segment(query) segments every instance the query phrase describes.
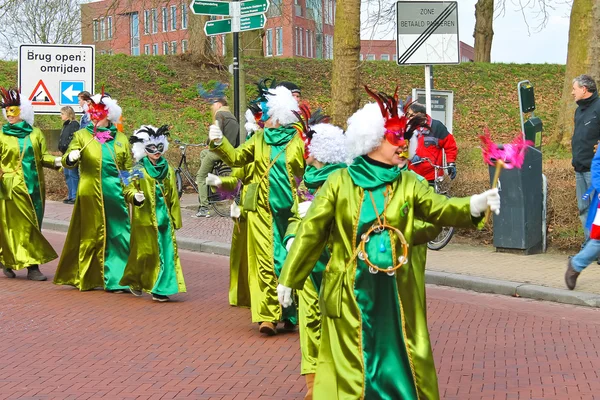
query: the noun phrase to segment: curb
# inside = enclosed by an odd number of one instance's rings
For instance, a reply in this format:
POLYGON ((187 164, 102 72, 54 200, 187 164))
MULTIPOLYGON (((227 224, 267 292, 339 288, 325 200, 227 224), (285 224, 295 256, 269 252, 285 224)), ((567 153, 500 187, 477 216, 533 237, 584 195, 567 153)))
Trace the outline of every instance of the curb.
MULTIPOLYGON (((481 277, 430 270, 426 270, 425 275, 426 284, 451 287, 483 293, 495 294, 561 303, 581 306, 600 307, 600 294, 566 290, 519 282, 507 281, 481 277)), ((231 245, 226 243, 183 237, 177 237, 177 243, 179 248, 183 250, 229 256, 231 245)), ((60 232, 68 232, 69 222, 46 219, 43 223, 43 229, 60 232)))

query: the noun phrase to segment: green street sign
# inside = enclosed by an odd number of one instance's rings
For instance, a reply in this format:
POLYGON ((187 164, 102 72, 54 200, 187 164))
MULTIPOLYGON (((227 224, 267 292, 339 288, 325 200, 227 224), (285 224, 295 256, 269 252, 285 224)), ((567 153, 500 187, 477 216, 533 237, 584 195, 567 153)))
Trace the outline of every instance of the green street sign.
POLYGON ((240 11, 242 16, 254 14, 258 14, 267 12, 270 4, 268 0, 248 0, 240 3, 240 11))
POLYGON ((257 29, 261 29, 265 26, 266 22, 266 18, 264 14, 260 14, 258 15, 254 15, 240 18, 240 31, 247 31, 257 29))
POLYGON ((222 19, 220 20, 215 20, 206 22, 204 29, 206 36, 211 36, 228 33, 232 32, 232 19, 222 19))
POLYGON ((226 16, 230 15, 230 2, 218 1, 194 0, 190 5, 191 10, 194 14, 203 15, 209 15, 226 16))

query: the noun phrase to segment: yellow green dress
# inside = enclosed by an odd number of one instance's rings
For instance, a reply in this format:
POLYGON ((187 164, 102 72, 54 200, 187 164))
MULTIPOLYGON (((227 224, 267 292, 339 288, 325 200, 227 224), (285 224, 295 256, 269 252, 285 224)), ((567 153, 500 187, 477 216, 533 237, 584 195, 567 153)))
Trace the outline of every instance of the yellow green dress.
POLYGON ((252 322, 277 322, 283 319, 297 324, 297 314, 294 307, 288 307, 282 311, 276 294, 277 280, 287 253, 283 241, 293 205, 297 202, 295 177, 301 177, 304 172, 304 160, 303 156, 304 144, 294 128, 288 127, 282 127, 274 129, 267 128, 259 132, 235 150, 225 138, 219 146, 210 145, 226 164, 232 167, 241 167, 254 162, 250 183, 258 184, 256 212, 246 210, 247 226, 248 278, 251 296, 252 322))
POLYGON ((41 229, 45 203, 45 187, 43 167, 55 168, 54 163, 55 157, 48 153, 43 133, 37 128, 31 127, 25 120, 15 124, 3 124, 0 142, 0 209, 0 262, 10 269, 19 270, 34 265, 44 264, 57 258, 57 254, 42 234, 41 229))
POLYGON ((130 225, 129 209, 124 197, 120 171, 130 171, 132 164, 130 147, 127 137, 116 130, 114 125, 97 130, 109 130, 113 139, 101 144, 93 137, 93 125, 89 124, 86 128, 76 132, 63 159, 63 166, 67 168, 80 168, 80 182, 67 236, 54 279, 55 284, 74 286, 83 291, 101 287, 107 290, 128 289, 119 284, 129 255, 130 225), (68 154, 73 150, 81 149, 86 146, 81 152, 81 157, 73 166, 67 163, 68 154))
POLYGON ((132 205, 132 212, 130 253, 120 285, 151 293, 168 296, 181 292, 186 292, 186 287, 178 254, 175 230, 181 228, 182 223, 179 198, 175 178, 175 172, 169 165, 166 159, 161 157, 154 166, 148 158, 144 156, 136 167, 143 172, 143 179, 131 181, 125 190, 125 200, 134 205, 134 194, 140 190, 144 193, 145 199, 141 206, 132 205))
MULTIPOLYGON (((323 315, 321 338, 313 398, 317 400, 344 399, 439 399, 436 373, 426 321, 426 305, 424 301, 424 265, 415 265, 412 258, 416 219, 421 219, 434 225, 471 227, 481 220, 471 218, 468 198, 447 199, 421 183, 414 174, 401 172, 398 168, 386 168, 370 163, 363 157, 358 157, 351 166, 333 173, 317 193, 312 205, 299 227, 296 238, 280 276, 280 284, 301 290, 321 254, 328 239, 332 245, 330 262, 323 274, 320 296, 320 309, 323 315), (399 229, 404 235, 409 246, 408 262, 391 276, 381 272, 373 274, 357 250, 362 236, 377 220, 377 215, 385 216, 387 223, 399 229)), ((372 235, 365 245, 370 261, 383 269, 396 264, 401 248, 400 242, 386 231, 372 235)))

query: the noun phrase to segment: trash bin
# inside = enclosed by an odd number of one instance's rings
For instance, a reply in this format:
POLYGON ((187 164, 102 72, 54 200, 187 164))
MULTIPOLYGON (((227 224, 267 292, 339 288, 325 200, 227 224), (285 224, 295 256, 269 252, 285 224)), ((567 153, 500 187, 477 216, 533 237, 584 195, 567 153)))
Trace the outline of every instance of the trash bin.
MULTIPOLYGON (((543 205, 542 162, 542 152, 534 147, 528 147, 522 169, 501 170, 498 186, 501 199, 501 210, 500 215, 493 214, 493 243, 498 252, 509 252, 527 255, 541 253, 543 249, 542 226, 543 205)), ((495 167, 489 166, 490 183, 495 173, 495 167)))

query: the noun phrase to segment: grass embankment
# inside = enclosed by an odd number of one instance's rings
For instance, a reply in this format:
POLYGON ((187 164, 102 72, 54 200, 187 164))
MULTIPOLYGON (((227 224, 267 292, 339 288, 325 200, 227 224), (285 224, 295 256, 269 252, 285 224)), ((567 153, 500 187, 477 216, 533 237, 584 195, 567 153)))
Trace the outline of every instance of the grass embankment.
MULTIPOLYGON (((488 127, 497 142, 508 142, 520 128, 516 83, 527 78, 535 85, 537 114, 544 122, 546 142, 556 128, 556 118, 564 75, 564 65, 469 64, 456 66, 435 66, 435 88, 454 90, 454 134, 459 145, 458 176, 453 185, 453 194, 464 195, 482 190, 489 185, 487 168, 482 161, 478 138, 484 127, 488 127)), ((196 85, 202 83, 208 86, 217 81, 227 81, 229 77, 226 71, 194 65, 181 56, 97 56, 96 88, 103 86, 123 107, 125 128, 128 133, 142 124, 170 124, 173 136, 184 141, 199 142, 205 140, 210 118, 209 106, 197 96, 196 85)), ((575 201, 575 182, 570 163, 570 153, 561 150, 544 152, 544 170, 549 182, 549 236, 552 246, 557 249, 577 248, 582 236, 575 201)), ((247 81, 246 90, 248 98, 255 98, 256 92, 252 83, 263 77, 294 81, 302 87, 303 96, 313 107, 322 106, 327 112, 330 102, 331 62, 322 60, 256 58, 246 60, 247 81)), ((392 92, 398 85, 401 96, 405 97, 413 87, 423 87, 424 76, 423 67, 399 67, 392 62, 364 62, 361 69, 362 82, 381 91, 392 92)), ((62 177, 51 170, 47 175, 49 196, 56 199, 66 195, 62 177)), ((15 62, 0 62, 0 86, 15 85, 17 68, 15 62)), ((57 116, 37 116, 36 123, 41 129, 60 129, 61 123, 57 116)), ((492 236, 489 228, 480 232, 465 234, 468 238, 490 243, 492 236)), ((168 157, 172 163, 179 159, 176 146, 171 146, 168 157)), ((191 152, 192 170, 198 167, 197 152, 191 152)), ((367 93, 362 93, 363 101, 368 101, 367 93)))

